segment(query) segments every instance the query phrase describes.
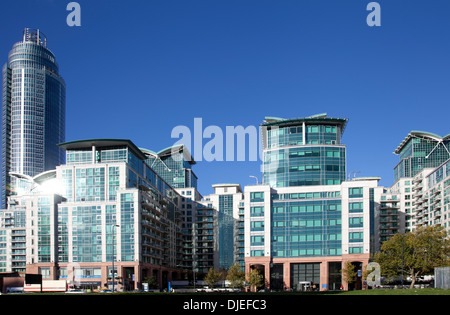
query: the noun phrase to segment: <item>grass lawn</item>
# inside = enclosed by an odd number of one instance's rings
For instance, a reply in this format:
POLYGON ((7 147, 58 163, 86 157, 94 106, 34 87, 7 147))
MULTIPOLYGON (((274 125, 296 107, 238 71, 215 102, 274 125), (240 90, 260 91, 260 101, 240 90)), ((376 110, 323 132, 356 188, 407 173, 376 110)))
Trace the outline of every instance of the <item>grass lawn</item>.
POLYGON ((229 295, 238 296, 272 296, 270 295, 292 296, 325 295, 323 296, 332 295, 340 296, 339 295, 349 296, 356 295, 368 296, 385 295, 450 295, 450 289, 442 289, 427 288, 423 289, 379 289, 346 291, 308 292, 286 292, 256 293, 249 292, 235 293, 222 293, 218 292, 212 293, 200 293, 202 292, 194 293, 136 293, 132 292, 114 293, 120 295, 132 295, 136 294, 143 295, 176 295, 207 296, 221 295, 225 296, 229 295))
MULTIPOLYGON (((369 295, 367 296, 374 295, 450 295, 450 289, 443 289, 426 288, 422 289, 383 289, 363 290, 351 291, 337 292, 336 295, 369 295)), ((332 294, 334 293, 329 293, 332 294)))
MULTIPOLYGON (((326 296, 331 295, 338 296, 342 295, 347 296, 357 295, 361 296, 394 295, 450 295, 450 289, 443 289, 426 288, 422 289, 382 289, 360 290, 348 291, 306 292, 286 292, 256 293, 251 292, 233 293, 222 293, 218 292, 210 293, 169 293, 165 292, 161 293, 131 292, 103 293, 88 293, 80 294, 85 296, 106 295, 132 296, 135 295, 162 296, 168 296, 173 295, 177 296, 181 295, 200 296, 241 296, 245 298, 245 296, 278 296, 276 295, 285 296, 319 296, 321 295, 326 296)), ((73 295, 81 295, 79 294, 51 293, 31 293, 26 295, 32 296, 39 295, 64 295, 68 296, 73 295)))

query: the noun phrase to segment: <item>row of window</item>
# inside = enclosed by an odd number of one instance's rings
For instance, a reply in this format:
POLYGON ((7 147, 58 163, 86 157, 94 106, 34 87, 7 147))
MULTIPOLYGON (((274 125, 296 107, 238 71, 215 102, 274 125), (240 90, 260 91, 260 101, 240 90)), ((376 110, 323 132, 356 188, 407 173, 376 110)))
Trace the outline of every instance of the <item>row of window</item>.
MULTIPOLYGON (((311 248, 309 249, 302 249, 280 250, 276 250, 272 251, 272 257, 291 257, 312 256, 341 256, 341 248, 327 248, 323 249, 319 248, 311 248)), ((363 247, 359 246, 349 247, 349 254, 359 254, 363 253, 363 247)), ((250 254, 252 258, 253 257, 261 257, 265 256, 264 254, 264 250, 251 250, 250 254)))
MULTIPOLYGON (((322 204, 310 205, 312 204, 304 205, 277 206, 273 206, 272 213, 276 214, 285 213, 301 213, 312 212, 335 211, 342 211, 341 203, 336 203, 334 204, 322 204)), ((349 202, 349 212, 354 213, 363 212, 363 202, 349 202)), ((264 216, 264 206, 255 206, 250 208, 250 215, 253 217, 264 216)))

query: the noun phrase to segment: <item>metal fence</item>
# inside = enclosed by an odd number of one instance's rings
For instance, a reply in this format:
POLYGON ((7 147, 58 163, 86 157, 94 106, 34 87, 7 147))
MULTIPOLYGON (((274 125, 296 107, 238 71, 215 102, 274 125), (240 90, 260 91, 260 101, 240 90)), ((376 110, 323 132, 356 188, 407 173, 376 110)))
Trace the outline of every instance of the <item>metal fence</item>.
POLYGON ((450 289, 450 267, 438 267, 440 268, 435 268, 435 288, 448 289, 450 289))

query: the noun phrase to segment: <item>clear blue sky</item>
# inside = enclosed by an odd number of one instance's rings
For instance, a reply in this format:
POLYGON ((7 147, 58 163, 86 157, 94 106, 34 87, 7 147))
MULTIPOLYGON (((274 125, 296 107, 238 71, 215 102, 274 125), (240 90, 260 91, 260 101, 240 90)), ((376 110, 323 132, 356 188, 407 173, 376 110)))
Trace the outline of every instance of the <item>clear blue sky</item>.
MULTIPOLYGON (((0 63, 4 63, 13 44, 20 40, 25 27, 40 28, 47 36, 49 49, 55 53, 67 86, 67 141, 90 138, 124 138, 132 140, 138 146, 158 151, 175 143, 171 136, 172 129, 179 124, 193 127, 194 117, 202 117, 204 126, 258 126, 266 116, 293 118, 327 112, 329 116, 349 118, 342 142, 347 145, 347 172, 360 171, 359 176, 382 176, 381 185, 390 186, 393 182, 393 168, 399 160, 392 152, 411 130, 422 130, 444 135, 450 133, 449 119, 450 83, 450 0, 420 1, 385 0, 377 2, 381 5, 381 27, 369 27, 366 23, 368 0, 197 0, 119 1, 103 0, 77 1, 81 6, 81 27, 69 27, 66 23, 68 0, 16 0, 0 2, 0 63)), ((199 178, 199 191, 205 195, 212 192, 211 184, 235 181, 243 186, 256 181, 248 175, 260 176, 260 161, 254 162, 199 162, 194 169, 199 178)))

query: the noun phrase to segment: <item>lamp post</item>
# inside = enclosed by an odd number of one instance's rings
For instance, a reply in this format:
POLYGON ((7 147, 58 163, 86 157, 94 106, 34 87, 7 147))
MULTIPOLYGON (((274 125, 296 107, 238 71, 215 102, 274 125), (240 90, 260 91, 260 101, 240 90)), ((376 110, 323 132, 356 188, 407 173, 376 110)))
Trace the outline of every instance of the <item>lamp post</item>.
POLYGON ((112 256, 112 290, 113 294, 115 290, 115 274, 114 263, 115 257, 114 259, 115 253, 115 247, 116 227, 120 227, 120 225, 116 225, 118 224, 112 226, 114 227, 113 232, 114 230, 113 237, 112 256))
POLYGON ((250 175, 249 177, 257 179, 256 180, 256 185, 259 185, 259 182, 257 177, 255 176, 250 175))

